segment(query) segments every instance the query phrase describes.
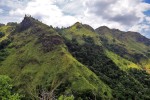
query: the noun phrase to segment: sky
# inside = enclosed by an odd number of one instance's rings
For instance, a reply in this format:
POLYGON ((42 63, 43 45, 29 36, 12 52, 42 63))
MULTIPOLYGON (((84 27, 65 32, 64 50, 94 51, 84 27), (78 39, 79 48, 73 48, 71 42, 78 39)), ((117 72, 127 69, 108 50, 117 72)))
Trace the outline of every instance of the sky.
POLYGON ((51 25, 55 27, 67 27, 77 22, 80 22, 84 24, 88 24, 94 28, 97 28, 101 26, 107 26, 111 28, 114 28, 119 29, 123 31, 134 31, 139 32, 143 35, 149 38, 150 38, 150 0, 0 0, 0 23, 15 22, 21 22, 21 21, 25 15, 26 14, 28 14, 48 25, 51 25))

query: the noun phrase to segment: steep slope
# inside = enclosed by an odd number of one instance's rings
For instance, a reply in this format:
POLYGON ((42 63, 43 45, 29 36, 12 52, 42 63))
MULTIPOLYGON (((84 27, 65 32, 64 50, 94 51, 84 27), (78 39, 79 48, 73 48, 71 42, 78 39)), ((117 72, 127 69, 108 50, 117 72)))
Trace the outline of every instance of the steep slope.
MULTIPOLYGON (((24 20, 17 26, 16 30, 12 32, 7 38, 11 41, 7 43, 5 47, 0 50, 3 53, 7 53, 4 59, 0 63, 0 74, 9 75, 14 81, 15 88, 20 94, 24 95, 24 99, 37 99, 42 96, 46 92, 45 96, 55 97, 57 98, 62 95, 69 96, 73 95, 77 99, 81 98, 85 99, 88 98, 95 99, 93 98, 101 99, 105 99, 107 100, 112 98, 111 89, 105 84, 91 71, 87 67, 76 60, 68 51, 63 39, 53 28, 43 24, 35 19, 29 16, 25 16, 24 20)), ((4 26, 7 27, 8 30, 8 26, 4 26)))
POLYGON ((138 33, 134 32, 123 32, 119 30, 115 29, 109 29, 108 27, 102 26, 104 27, 100 27, 96 29, 96 31, 99 35, 102 41, 103 41, 103 45, 108 49, 114 52, 122 57, 131 61, 139 65, 143 68, 147 68, 147 66, 148 66, 150 62, 149 61, 150 57, 149 53, 150 47, 150 39, 147 39, 147 38, 143 36, 138 33))
MULTIPOLYGON (((81 29, 80 30, 76 28, 74 29, 74 33, 70 33, 70 31, 76 24, 68 28, 58 32, 66 39, 65 44, 68 46, 69 50, 74 57, 80 62, 85 65, 90 69, 101 79, 108 85, 111 87, 112 91, 113 99, 125 100, 129 99, 133 100, 135 99, 139 100, 144 99, 149 99, 150 97, 149 96, 150 92, 149 91, 150 75, 143 70, 137 63, 122 56, 117 53, 117 51, 122 52, 124 52, 123 49, 118 48, 118 50, 109 49, 109 44, 115 44, 113 40, 114 36, 109 31, 110 29, 106 27, 102 27, 106 30, 101 34, 109 35, 104 38, 103 35, 98 34, 90 30, 89 28, 85 27, 81 27, 81 29), (95 38, 91 37, 95 36, 100 39, 98 43, 103 43, 100 45, 96 43, 98 42, 95 42, 95 38), (81 38, 82 34, 86 34, 87 30, 91 35, 87 35, 81 38), (78 37, 77 37, 73 34, 76 34, 80 35, 80 39, 82 39, 82 43, 80 42, 78 37), (75 37, 76 38, 69 39, 68 40, 68 35, 69 33, 70 37, 75 37), (86 31, 84 32, 82 28, 86 29, 86 31), (144 82, 143 82, 141 78, 143 78, 144 82), (142 93, 144 95, 139 95, 142 93), (139 73, 138 75, 135 73, 139 73)), ((116 45, 120 44, 119 43, 119 42, 123 44, 122 42, 118 40, 117 42, 116 45)), ((117 35, 119 34, 117 33, 113 33, 117 35)))

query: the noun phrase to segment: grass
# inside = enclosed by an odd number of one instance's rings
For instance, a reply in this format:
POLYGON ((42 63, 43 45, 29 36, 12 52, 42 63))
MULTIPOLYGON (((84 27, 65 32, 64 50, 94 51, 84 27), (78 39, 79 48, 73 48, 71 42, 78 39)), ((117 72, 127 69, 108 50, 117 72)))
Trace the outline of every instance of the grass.
POLYGON ((6 35, 4 37, 0 38, 0 42, 6 39, 7 39, 8 35, 10 34, 9 29, 12 27, 10 26, 1 26, 0 28, 0 32, 2 32, 6 35))
POLYGON ((126 71, 131 68, 141 69, 141 67, 136 64, 132 62, 127 60, 128 59, 125 59, 114 53, 110 51, 106 50, 106 54, 118 67, 123 70, 126 71))

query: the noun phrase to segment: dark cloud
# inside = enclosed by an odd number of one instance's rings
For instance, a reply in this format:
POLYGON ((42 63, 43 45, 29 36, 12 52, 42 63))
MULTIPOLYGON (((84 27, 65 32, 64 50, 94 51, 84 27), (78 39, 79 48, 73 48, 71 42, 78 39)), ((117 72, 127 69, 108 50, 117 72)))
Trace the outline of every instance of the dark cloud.
MULTIPOLYGON (((107 1, 101 0, 100 1, 96 0, 92 3, 88 2, 87 1, 86 5, 88 9, 88 13, 93 14, 96 16, 98 16, 106 20, 111 21, 117 22, 123 25, 131 25, 129 26, 136 24, 140 19, 141 18, 137 17, 134 11, 132 12, 131 10, 129 13, 127 8, 125 12, 125 10, 120 13, 117 12, 112 10, 112 6, 116 3, 117 3, 117 0, 111 0, 107 1)), ((119 4, 117 9, 120 9, 122 8, 119 8, 119 4)))
POLYGON ((141 19, 138 17, 133 13, 129 13, 129 14, 122 15, 118 15, 111 17, 113 16, 106 17, 104 17, 109 19, 107 20, 114 21, 118 22, 124 25, 129 25, 130 26, 135 24, 141 19))
POLYGON ((97 0, 92 2, 91 1, 87 1, 86 3, 87 9, 88 7, 88 12, 91 13, 92 13, 98 16, 102 16, 107 14, 107 10, 109 9, 112 4, 116 2, 116 0, 104 1, 100 0, 100 1, 97 0))

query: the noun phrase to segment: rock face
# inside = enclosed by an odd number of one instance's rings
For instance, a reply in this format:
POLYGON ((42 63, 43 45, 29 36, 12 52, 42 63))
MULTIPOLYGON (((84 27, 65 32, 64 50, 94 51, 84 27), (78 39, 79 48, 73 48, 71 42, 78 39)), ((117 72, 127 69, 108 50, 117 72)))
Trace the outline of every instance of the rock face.
POLYGON ((44 52, 49 52, 55 49, 55 46, 62 44, 63 44, 63 40, 60 36, 56 35, 54 36, 44 36, 43 38, 39 39, 39 43, 42 43, 42 48, 44 52))
POLYGON ((19 31, 23 31, 27 29, 32 26, 33 26, 35 19, 30 16, 25 15, 24 19, 23 20, 20 24, 19 27, 19 31))

